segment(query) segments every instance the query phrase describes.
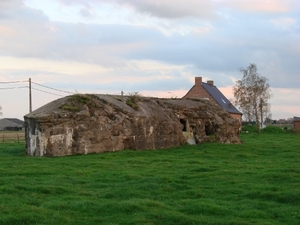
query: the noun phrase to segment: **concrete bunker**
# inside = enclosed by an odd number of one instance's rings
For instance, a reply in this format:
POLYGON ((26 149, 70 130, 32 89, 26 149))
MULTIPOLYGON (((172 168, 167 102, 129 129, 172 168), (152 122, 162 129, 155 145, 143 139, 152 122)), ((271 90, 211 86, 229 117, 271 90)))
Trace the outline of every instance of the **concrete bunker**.
POLYGON ((74 95, 55 100, 25 116, 24 115, 25 124, 26 146, 27 154, 33 156, 57 156, 94 153, 132 149, 139 150, 169 148, 169 147, 182 145, 187 143, 194 144, 210 141, 215 141, 223 143, 241 143, 238 134, 239 122, 231 117, 228 113, 219 106, 206 100, 172 99, 166 99, 125 96, 101 95, 87 95, 74 95))

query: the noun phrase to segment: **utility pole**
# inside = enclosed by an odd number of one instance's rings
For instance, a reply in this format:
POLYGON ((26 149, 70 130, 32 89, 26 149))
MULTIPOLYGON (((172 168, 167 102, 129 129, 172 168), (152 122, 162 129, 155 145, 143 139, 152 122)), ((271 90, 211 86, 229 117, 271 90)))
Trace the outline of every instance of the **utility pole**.
POLYGON ((29 78, 29 113, 33 112, 32 111, 32 100, 31 85, 31 78, 29 78))

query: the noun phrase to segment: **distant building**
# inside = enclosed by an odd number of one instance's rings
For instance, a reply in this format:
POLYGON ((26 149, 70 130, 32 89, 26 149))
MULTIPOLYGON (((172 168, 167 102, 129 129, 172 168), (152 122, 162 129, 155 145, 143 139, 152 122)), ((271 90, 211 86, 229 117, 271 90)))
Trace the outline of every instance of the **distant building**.
POLYGON ((294 130, 300 130, 300 117, 294 117, 294 121, 293 124, 294 130))
POLYGON ((264 123, 265 125, 270 124, 271 124, 275 121, 273 120, 272 119, 267 117, 264 121, 264 123))
POLYGON ((16 118, 2 118, 4 119, 0 119, 0 130, 4 130, 15 131, 23 130, 24 125, 24 121, 20 120, 16 118))
POLYGON ((202 81, 202 77, 195 77, 195 83, 194 85, 187 93, 183 98, 186 99, 207 99, 212 102, 219 105, 227 111, 232 117, 241 121, 242 121, 242 113, 238 110, 232 104, 221 92, 214 84, 215 83, 211 80, 207 81, 207 83, 203 82, 202 81))

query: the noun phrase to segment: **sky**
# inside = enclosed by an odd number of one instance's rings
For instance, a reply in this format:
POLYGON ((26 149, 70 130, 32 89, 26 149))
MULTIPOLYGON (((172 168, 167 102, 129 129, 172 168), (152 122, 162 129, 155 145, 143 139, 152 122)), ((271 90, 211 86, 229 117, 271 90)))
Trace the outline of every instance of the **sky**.
POLYGON ((252 63, 256 63, 259 74, 267 78, 271 88, 272 96, 270 100, 272 119, 289 118, 300 115, 300 0, 294 0, 132 0, 0 0, 0 104, 2 108, 2 118, 23 118, 29 111, 29 78, 31 78, 32 96, 32 109, 34 110, 58 98, 76 93, 120 94, 122 90, 125 94, 138 93, 143 96, 171 98, 182 98, 193 85, 195 77, 202 77, 204 82, 211 79, 229 100, 233 98, 232 88, 236 81, 243 78, 238 69, 247 67, 252 63))

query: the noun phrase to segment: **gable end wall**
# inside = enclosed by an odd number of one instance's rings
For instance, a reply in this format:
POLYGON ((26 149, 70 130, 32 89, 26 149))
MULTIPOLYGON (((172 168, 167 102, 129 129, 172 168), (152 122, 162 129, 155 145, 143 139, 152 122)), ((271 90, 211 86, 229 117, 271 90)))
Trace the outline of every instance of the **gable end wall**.
POLYGON ((230 114, 233 118, 238 119, 241 121, 242 119, 242 115, 240 114, 230 113, 230 114))
POLYGON ((217 104, 218 104, 210 94, 204 89, 202 85, 201 86, 199 85, 194 85, 190 91, 182 98, 187 99, 193 99, 208 98, 210 102, 217 104))

